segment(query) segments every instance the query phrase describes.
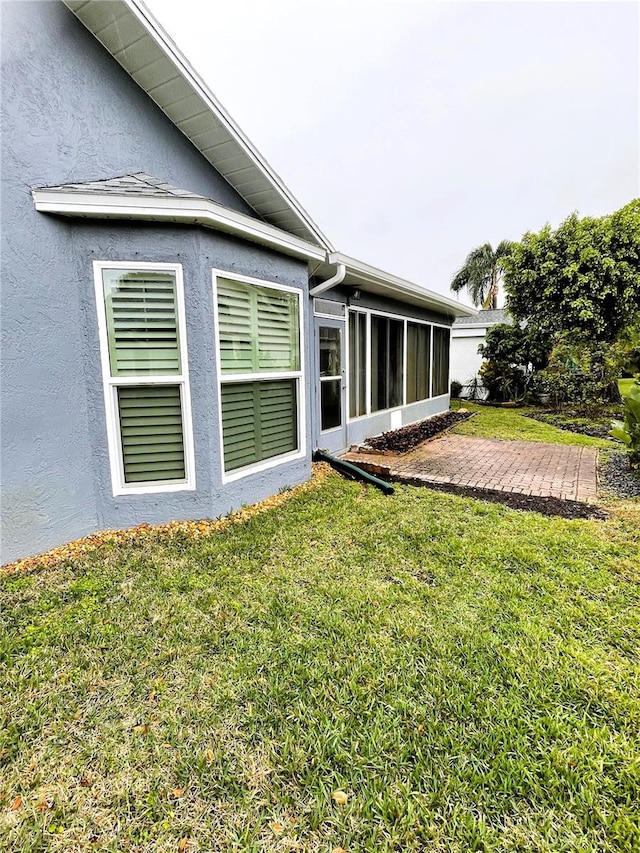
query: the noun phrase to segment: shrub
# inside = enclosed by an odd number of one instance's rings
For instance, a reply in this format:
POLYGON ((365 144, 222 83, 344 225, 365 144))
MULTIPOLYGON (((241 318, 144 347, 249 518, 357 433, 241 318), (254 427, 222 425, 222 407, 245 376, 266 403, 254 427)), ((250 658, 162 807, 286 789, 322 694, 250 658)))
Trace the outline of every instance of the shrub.
POLYGON ((624 401, 624 421, 613 421, 610 433, 612 437, 625 443, 629 449, 629 455, 631 466, 635 468, 640 466, 640 379, 636 379, 624 401))
POLYGON ((640 372, 640 319, 633 324, 628 325, 621 335, 618 340, 621 349, 623 362, 623 375, 632 376, 640 372))
POLYGON ((617 381, 620 374, 622 357, 619 347, 609 344, 572 339, 566 336, 561 336, 551 352, 547 368, 539 374, 538 383, 547 384, 554 407, 559 408, 568 403, 581 409, 590 414, 597 414, 608 404, 621 402, 617 381))
POLYGON ((485 343, 478 346, 478 351, 485 360, 480 370, 480 377, 489 394, 489 399, 502 402, 523 400, 526 396, 533 372, 537 369, 545 366, 549 343, 544 335, 539 335, 530 328, 522 328, 518 325, 498 324, 487 331, 485 343))
POLYGON ((463 388, 463 384, 456 380, 451 380, 450 393, 451 397, 455 399, 459 398, 461 392, 463 388))

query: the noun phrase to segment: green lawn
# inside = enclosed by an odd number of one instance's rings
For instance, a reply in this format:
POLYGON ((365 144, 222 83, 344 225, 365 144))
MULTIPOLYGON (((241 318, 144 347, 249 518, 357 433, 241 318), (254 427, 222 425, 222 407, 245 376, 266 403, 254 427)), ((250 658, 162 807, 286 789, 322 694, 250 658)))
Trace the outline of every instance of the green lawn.
POLYGON ((551 425, 526 417, 527 408, 507 408, 475 405, 467 402, 460 404, 454 402, 454 408, 463 407, 476 413, 474 417, 456 426, 453 431, 459 434, 487 438, 493 438, 507 440, 518 440, 553 443, 576 446, 592 446, 610 450, 611 442, 559 429, 551 425))
POLYGON ((400 487, 392 498, 332 474, 314 490, 295 495, 284 505, 197 541, 167 534, 100 548, 59 566, 3 577, 1 599, 0 849, 8 851, 333 851, 579 851, 585 853, 640 850, 638 727, 640 720, 640 502, 622 504, 606 522, 553 519, 424 489, 400 487), (348 795, 343 804, 331 797, 337 790, 348 795))

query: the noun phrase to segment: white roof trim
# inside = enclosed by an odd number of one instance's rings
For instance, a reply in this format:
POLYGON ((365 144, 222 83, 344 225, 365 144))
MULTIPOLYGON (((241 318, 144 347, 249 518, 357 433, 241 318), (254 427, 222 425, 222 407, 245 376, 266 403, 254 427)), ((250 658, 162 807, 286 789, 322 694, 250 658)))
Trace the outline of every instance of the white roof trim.
POLYGON ((326 256, 324 249, 273 226, 232 210, 203 197, 166 197, 118 194, 111 192, 101 194, 94 191, 84 194, 76 190, 72 192, 42 188, 32 190, 36 211, 74 217, 129 219, 197 224, 241 237, 298 258, 324 261, 326 256))
POLYGON ((357 284, 367 290, 378 292, 405 302, 409 301, 427 308, 446 313, 455 317, 476 316, 478 312, 474 309, 464 305, 455 300, 432 291, 338 252, 331 253, 328 259, 330 264, 342 264, 346 266, 349 284, 357 284))
POLYGON ((331 251, 333 246, 260 153, 237 125, 151 13, 139 0, 62 0, 70 10, 214 167, 260 216, 275 226, 331 251), (145 62, 140 66, 140 59, 144 54, 145 62))
POLYGON ((501 323, 488 323, 474 323, 462 324, 455 327, 456 331, 461 331, 469 329, 472 330, 483 329, 487 329, 491 327, 501 323))

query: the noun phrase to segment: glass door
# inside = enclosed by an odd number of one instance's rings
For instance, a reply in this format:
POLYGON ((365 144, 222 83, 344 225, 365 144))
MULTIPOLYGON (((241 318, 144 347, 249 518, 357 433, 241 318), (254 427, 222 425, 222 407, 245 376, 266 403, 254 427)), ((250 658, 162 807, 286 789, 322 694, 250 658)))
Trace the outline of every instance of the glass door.
POLYGON ((346 448, 346 423, 345 400, 346 395, 344 339, 344 321, 315 318, 318 367, 318 415, 319 429, 316 429, 317 446, 330 452, 339 452, 346 448))

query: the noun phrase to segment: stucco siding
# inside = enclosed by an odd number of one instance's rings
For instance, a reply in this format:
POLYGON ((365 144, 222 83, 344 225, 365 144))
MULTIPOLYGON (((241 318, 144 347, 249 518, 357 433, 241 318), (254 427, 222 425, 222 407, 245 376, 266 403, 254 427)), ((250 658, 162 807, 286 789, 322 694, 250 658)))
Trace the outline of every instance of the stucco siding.
POLYGON ((2 547, 0 559, 5 562, 50 548, 102 528, 168 520, 215 516, 305 479, 309 475, 310 457, 222 486, 213 333, 211 266, 307 289, 306 264, 232 237, 188 227, 67 220, 35 212, 31 187, 102 178, 143 171, 248 214, 251 210, 61 3, 54 2, 2 3, 2 384, 2 547), (196 491, 113 498, 110 481, 92 266, 92 259, 164 261, 183 264, 196 458, 196 491))
MULTIPOLYGON (((10 324, 14 332, 5 350, 5 366, 12 381, 4 384, 3 415, 3 562, 37 552, 100 529, 217 516, 307 479, 310 473, 311 427, 306 417, 306 456, 223 485, 216 365, 217 349, 214 333, 212 267, 289 286, 308 292, 306 264, 232 237, 189 227, 81 222, 70 224, 36 213, 41 245, 53 247, 36 255, 40 274, 30 281, 20 324, 10 324), (111 481, 93 273, 93 260, 180 263, 183 269, 188 357, 196 467, 196 489, 157 494, 114 496, 111 481)), ((304 337, 309 338, 308 299, 304 298, 304 337)), ((303 384, 310 388, 308 359, 303 384)))
POLYGON ((252 210, 61 2, 41 2, 3 2, 1 45, 3 88, 2 96, 3 198, 9 192, 8 205, 29 201, 28 191, 31 187, 102 179, 144 171, 171 184, 205 196, 243 213, 252 214, 252 210))

